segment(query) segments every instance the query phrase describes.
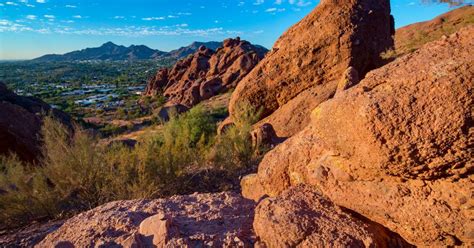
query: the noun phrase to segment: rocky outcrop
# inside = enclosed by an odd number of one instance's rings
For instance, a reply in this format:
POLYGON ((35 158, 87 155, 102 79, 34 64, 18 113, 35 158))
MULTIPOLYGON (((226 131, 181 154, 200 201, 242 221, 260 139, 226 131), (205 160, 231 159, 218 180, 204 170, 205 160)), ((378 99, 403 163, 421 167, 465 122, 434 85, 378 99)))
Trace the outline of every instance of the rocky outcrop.
POLYGON ((59 244, 63 247, 144 247, 183 247, 250 247, 254 242, 252 223, 255 204, 251 201, 244 199, 236 193, 219 193, 217 194, 198 194, 183 196, 175 196, 167 199, 123 201, 112 202, 76 216, 68 220, 58 229, 50 234, 40 243, 35 247, 55 247, 59 244))
POLYGON ((278 136, 288 137, 296 133, 309 123, 309 112, 321 103, 331 98, 335 93, 342 75, 349 67, 353 67, 362 79, 367 72, 383 64, 380 54, 393 46, 393 19, 390 14, 390 4, 388 0, 379 1, 373 0, 342 1, 334 0, 324 0, 317 6, 315 10, 281 36, 262 62, 244 78, 233 93, 229 108, 231 116, 238 116, 238 106, 242 104, 249 104, 256 109, 262 108, 263 112, 262 118, 267 117, 261 123, 270 123, 275 129, 278 136))
POLYGON ((474 57, 470 51, 474 44, 474 27, 469 27, 445 39, 428 44, 419 50, 370 73, 360 83, 322 104, 312 112, 312 120, 309 126, 267 154, 259 166, 257 175, 250 176, 242 183, 244 195, 257 199, 264 195, 277 196, 292 185, 305 184, 313 185, 336 204, 355 211, 387 227, 412 243, 422 246, 442 246, 461 245, 470 246, 474 245, 472 214, 473 204, 472 200, 473 184, 474 132, 473 123, 474 57))
POLYGON ((375 223, 357 216, 344 209, 339 207, 318 193, 312 187, 299 185, 289 189, 277 197, 271 198, 267 198, 260 202, 255 211, 254 229, 259 240, 263 244, 268 247, 410 247, 409 244, 397 235, 392 233, 385 228, 375 223))
POLYGON ((237 83, 252 70, 263 57, 267 51, 262 47, 253 45, 246 41, 235 39, 228 39, 223 42, 223 46, 214 51, 203 46, 194 54, 182 60, 178 61, 172 69, 161 69, 149 83, 146 89, 146 95, 155 95, 162 92, 167 99, 167 104, 175 105, 180 104, 189 107, 191 107, 204 100, 216 95, 227 91, 236 87, 237 83))
POLYGON ((40 154, 40 142, 41 144, 40 134, 42 123, 42 118, 46 115, 50 113, 58 120, 71 128, 71 118, 67 115, 59 110, 53 109, 46 103, 37 98, 20 96, 7 89, 3 83, 0 83, 0 154, 7 155, 12 152, 18 155, 20 159, 30 162, 37 159, 40 154))

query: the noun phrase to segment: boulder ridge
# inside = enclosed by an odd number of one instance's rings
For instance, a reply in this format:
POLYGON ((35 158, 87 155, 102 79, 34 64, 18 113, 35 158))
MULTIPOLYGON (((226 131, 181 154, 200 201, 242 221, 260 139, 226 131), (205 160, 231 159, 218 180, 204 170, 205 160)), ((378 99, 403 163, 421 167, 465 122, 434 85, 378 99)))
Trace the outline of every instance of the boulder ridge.
POLYGON ((264 56, 267 51, 265 48, 254 45, 237 37, 236 39, 227 39, 223 41, 223 46, 214 51, 204 46, 199 47, 197 52, 177 62, 171 69, 165 68, 158 71, 155 77, 150 80, 145 91, 145 95, 152 96, 162 92, 167 99, 167 105, 183 105, 187 107, 191 107, 202 101, 210 98, 216 95, 227 91, 236 87, 240 80, 250 72, 264 56))

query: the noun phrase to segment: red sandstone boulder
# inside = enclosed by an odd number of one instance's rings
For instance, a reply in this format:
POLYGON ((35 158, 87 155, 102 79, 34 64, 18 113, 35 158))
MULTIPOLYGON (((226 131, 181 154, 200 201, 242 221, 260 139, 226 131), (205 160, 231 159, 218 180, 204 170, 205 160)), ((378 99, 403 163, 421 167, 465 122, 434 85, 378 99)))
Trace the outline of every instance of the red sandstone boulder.
POLYGON ((472 117, 474 106, 474 56, 470 51, 474 45, 474 27, 470 27, 452 35, 448 38, 428 44, 420 49, 368 74, 358 85, 345 91, 313 110, 311 124, 301 132, 289 139, 267 154, 259 166, 258 174, 247 178, 243 188, 244 195, 257 199, 264 195, 277 196, 291 186, 304 183, 314 185, 326 196, 336 204, 355 211, 387 227, 412 243, 422 246, 446 246, 459 245, 472 246, 474 242, 472 219, 472 198, 474 174, 474 131, 472 117), (253 187, 259 191, 252 192, 253 187))
POLYGON ((258 240, 264 245, 268 247, 385 247, 412 247, 406 242, 397 235, 392 233, 387 229, 369 220, 358 217, 339 207, 318 193, 312 187, 299 185, 289 189, 277 197, 265 199, 259 203, 255 211, 254 229, 258 240))
POLYGON ((178 61, 172 69, 161 69, 157 74, 148 84, 146 91, 146 95, 155 95, 162 91, 167 98, 168 103, 173 105, 178 104, 191 107, 202 101, 229 90, 235 88, 239 81, 251 71, 255 66, 264 56, 267 50, 262 47, 253 45, 246 41, 235 39, 228 39, 223 42, 223 46, 214 51, 202 46, 201 46, 196 53, 182 60, 178 61))
POLYGON ((379 54, 393 46, 393 20, 390 15, 390 4, 388 0, 354 0, 350 1, 330 0, 323 0, 309 15, 292 27, 280 37, 269 54, 239 84, 233 94, 229 107, 231 116, 238 116, 236 105, 245 104, 250 104, 256 109, 262 108, 263 112, 262 118, 267 117, 261 123, 270 123, 275 129, 278 136, 288 137, 298 132, 308 124, 309 119, 300 116, 309 116, 310 111, 321 103, 331 98, 335 93, 339 82, 343 74, 349 67, 353 67, 362 79, 367 72, 384 64, 379 54))
POLYGON ((252 225, 255 204, 251 201, 244 199, 238 194, 226 192, 214 194, 197 194, 182 196, 175 196, 166 199, 148 200, 117 201, 106 204, 78 215, 68 220, 58 229, 48 235, 35 247, 54 247, 58 244, 67 244, 76 247, 176 247, 250 247, 255 241, 252 225))

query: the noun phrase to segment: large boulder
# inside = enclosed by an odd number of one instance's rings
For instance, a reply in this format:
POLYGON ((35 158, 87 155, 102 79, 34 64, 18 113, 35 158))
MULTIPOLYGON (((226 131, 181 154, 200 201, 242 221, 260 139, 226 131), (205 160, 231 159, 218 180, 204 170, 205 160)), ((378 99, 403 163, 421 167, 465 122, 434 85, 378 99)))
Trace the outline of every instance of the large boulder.
POLYGON ((474 56, 470 51, 474 45, 474 27, 471 26, 442 40, 427 44, 419 50, 370 73, 358 85, 339 94, 334 98, 322 104, 313 111, 311 124, 302 131, 268 153, 259 166, 257 175, 246 177, 243 191, 245 195, 257 200, 264 195, 277 196, 290 186, 304 183, 313 185, 338 205, 351 209, 397 232, 410 242, 422 246, 440 246, 463 245, 470 246, 474 245, 473 213, 474 129, 473 124, 474 56))
POLYGON ((362 79, 367 72, 384 64, 380 54, 393 46, 393 19, 390 14, 390 4, 388 0, 353 0, 349 1, 331 0, 323 0, 311 13, 283 34, 278 40, 269 54, 239 84, 233 94, 229 107, 231 116, 238 116, 239 105, 249 104, 256 109, 262 108, 263 123, 269 123, 273 125, 279 137, 289 137, 304 128, 309 122, 309 114, 311 110, 321 103, 329 99, 335 94, 339 81, 346 70, 352 66, 362 79))
POLYGON ((310 187, 301 185, 290 188, 277 197, 271 198, 267 198, 261 201, 255 211, 254 228, 258 241, 269 247, 411 247, 408 243, 398 236, 382 226, 354 214, 347 210, 337 206, 310 187))
POLYGON ((51 108, 51 106, 37 98, 20 96, 11 91, 2 83, 0 83, 0 154, 7 155, 14 152, 19 158, 25 161, 32 161, 37 160, 41 152, 40 148, 41 142, 40 132, 44 116, 50 114, 65 125, 71 127, 71 118, 66 114, 58 110, 51 108))
POLYGON ((149 82, 145 91, 146 95, 152 96, 161 93, 167 98, 168 104, 174 105, 179 104, 189 107, 191 107, 202 101, 229 90, 235 88, 239 81, 251 71, 264 56, 267 50, 264 48, 236 38, 237 39, 228 39, 223 42, 223 46, 214 51, 203 46, 200 47, 197 52, 177 62, 173 68, 169 69, 165 68, 158 71, 155 77, 149 82))
POLYGON ((68 220, 58 229, 51 233, 35 247, 55 247, 59 244, 67 244, 71 247, 217 247, 250 247, 255 241, 252 225, 255 203, 249 200, 244 199, 239 195, 235 193, 224 192, 215 194, 197 194, 182 196, 175 196, 165 199, 147 200, 118 201, 105 204, 87 212, 82 213, 68 220))

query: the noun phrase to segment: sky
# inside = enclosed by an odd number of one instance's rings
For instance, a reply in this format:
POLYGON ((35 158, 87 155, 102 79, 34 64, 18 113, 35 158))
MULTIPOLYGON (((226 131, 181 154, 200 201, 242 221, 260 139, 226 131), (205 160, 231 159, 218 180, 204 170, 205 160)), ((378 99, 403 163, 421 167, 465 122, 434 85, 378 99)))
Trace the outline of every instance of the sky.
MULTIPOLYGON (((122 45, 146 45, 154 49, 169 51, 189 44, 194 41, 220 41, 226 38, 239 36, 254 43, 271 48, 273 44, 284 31, 297 22, 315 8, 319 1, 315 0, 94 0, 0 0, 0 60, 11 59, 29 59, 52 53, 60 54, 88 47, 97 47, 109 41, 122 45)), ((428 20, 452 9, 446 4, 426 4, 419 0, 391 0, 393 14, 398 28, 415 22, 428 20)))

